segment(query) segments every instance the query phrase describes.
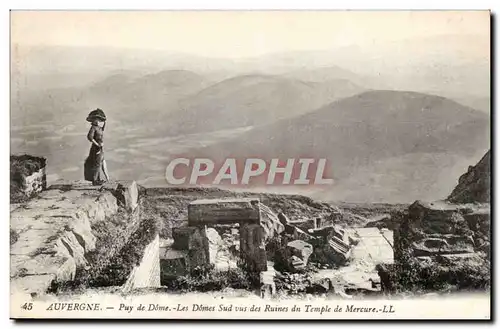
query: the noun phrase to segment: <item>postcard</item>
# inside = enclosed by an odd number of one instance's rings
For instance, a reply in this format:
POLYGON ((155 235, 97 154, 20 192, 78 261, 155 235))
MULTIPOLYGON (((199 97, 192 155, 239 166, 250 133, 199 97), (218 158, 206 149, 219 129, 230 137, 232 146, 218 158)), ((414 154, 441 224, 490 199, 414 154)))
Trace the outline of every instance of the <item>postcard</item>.
POLYGON ((469 11, 39 11, 12 10, 11 14, 10 193, 10 316, 14 319, 320 319, 327 320, 460 319, 491 320, 491 106, 490 11, 469 11))

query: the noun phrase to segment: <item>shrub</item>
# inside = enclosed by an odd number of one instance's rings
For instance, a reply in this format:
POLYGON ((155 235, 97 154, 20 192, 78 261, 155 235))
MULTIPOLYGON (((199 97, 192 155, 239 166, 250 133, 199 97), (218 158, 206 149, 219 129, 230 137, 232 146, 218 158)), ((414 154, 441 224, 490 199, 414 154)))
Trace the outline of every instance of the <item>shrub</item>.
POLYGON ((226 271, 221 271, 217 270, 212 267, 208 267, 208 268, 195 270, 189 275, 166 279, 163 283, 167 288, 169 290, 180 292, 187 292, 198 291, 200 292, 215 291, 221 290, 227 287, 235 289, 245 289, 250 290, 256 288, 259 282, 259 278, 258 275, 253 275, 239 268, 233 268, 226 271))
POLYGON ((10 160, 11 172, 13 171, 18 172, 25 177, 30 175, 46 166, 46 159, 41 157, 37 157, 25 154, 25 155, 16 156, 14 155, 10 156, 10 160))
POLYGON ((139 264, 144 254, 145 247, 155 238, 158 233, 158 219, 155 217, 149 217, 144 214, 138 224, 134 225, 130 225, 130 215, 120 209, 118 213, 103 221, 92 224, 92 231, 97 238, 95 250, 87 254, 86 257, 90 265, 90 269, 77 269, 76 277, 73 281, 51 287, 52 292, 64 290, 76 290, 91 287, 97 287, 120 286, 124 284, 128 278, 133 268, 139 264))
POLYGON ((398 291, 428 292, 456 290, 484 290, 489 289, 491 284, 490 269, 490 263, 487 259, 479 258, 456 260, 452 261, 442 257, 438 257, 434 260, 428 261, 421 261, 405 253, 403 262, 393 265, 393 277, 395 281, 394 287, 398 291))

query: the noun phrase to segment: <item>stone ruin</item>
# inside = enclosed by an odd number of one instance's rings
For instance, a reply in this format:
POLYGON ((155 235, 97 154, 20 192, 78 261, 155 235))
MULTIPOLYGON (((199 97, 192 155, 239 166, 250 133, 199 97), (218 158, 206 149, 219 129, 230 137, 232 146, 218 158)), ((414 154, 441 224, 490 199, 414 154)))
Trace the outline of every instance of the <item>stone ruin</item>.
MULTIPOLYGON (((443 202, 438 201, 430 202, 417 201, 408 208, 408 215, 397 232, 399 235, 405 234, 404 240, 401 236, 398 236, 398 246, 401 248, 410 249, 410 254, 420 260, 430 260, 432 257, 439 256, 452 260, 458 258, 473 257, 475 251, 474 232, 470 229, 467 217, 478 215, 471 208, 461 207, 443 202)), ((397 255, 396 259, 401 259, 401 255, 397 255)))
POLYGON ((258 199, 211 199, 207 200, 197 200, 188 205, 188 219, 187 226, 172 229, 173 243, 166 252, 162 260, 162 275, 167 276, 185 275, 197 268, 202 268, 214 263, 216 248, 211 248, 211 241, 216 233, 211 230, 210 226, 219 225, 238 224, 240 241, 239 250, 242 267, 247 271, 259 273, 267 270, 266 241, 266 233, 270 232, 269 227, 263 222, 262 207, 258 199))
MULTIPOLYGON (((21 204, 11 206, 10 221, 11 240, 10 245, 10 293, 31 296, 42 296, 60 286, 71 285, 82 271, 88 271, 98 274, 104 270, 105 261, 94 261, 91 256, 104 251, 99 250, 98 239, 105 233, 96 229, 96 224, 113 221, 120 217, 121 225, 113 227, 117 230, 112 234, 120 234, 121 240, 110 239, 110 243, 120 250, 138 230, 142 221, 138 186, 135 181, 110 182, 102 186, 92 186, 87 182, 58 181, 40 192, 37 196, 21 204)), ((122 273, 125 281, 121 288, 124 293, 139 288, 160 287, 159 235, 157 231, 152 231, 150 240, 144 241, 144 249, 138 251, 139 263, 131 265, 130 272, 122 273)), ((104 254, 103 259, 110 260, 113 254, 104 254)))
POLYGON ((162 253, 161 260, 162 278, 172 278, 193 273, 196 269, 209 268, 218 264, 216 260, 221 238, 214 228, 223 225, 231 225, 229 232, 221 235, 225 243, 235 243, 234 238, 239 236, 239 245, 231 244, 233 255, 237 253, 239 267, 248 272, 259 276, 262 296, 271 296, 276 292, 275 277, 279 273, 303 273, 308 271, 307 266, 312 262, 324 269, 342 266, 350 259, 353 246, 359 241, 350 233, 336 225, 323 226, 320 219, 307 220, 300 223, 302 228, 298 227, 282 213, 276 214, 257 199, 243 198, 239 199, 207 199, 194 201, 188 205, 188 219, 186 225, 172 229, 172 239, 162 253))
POLYGON ((11 200, 14 193, 23 195, 29 198, 34 196, 47 189, 46 166, 46 159, 42 157, 37 157, 28 155, 12 156, 10 157, 11 169, 11 200))
MULTIPOLYGON (((490 152, 489 150, 476 166, 470 166, 467 172, 460 177, 458 184, 447 199, 431 202, 415 201, 400 218, 398 225, 394 232, 394 262, 403 266, 408 266, 415 260, 423 264, 438 264, 443 269, 448 269, 449 273, 453 273, 454 268, 465 265, 473 265, 486 266, 485 260, 490 258, 490 191, 490 152)), ((382 275, 388 274, 386 270, 382 269, 382 275)))
MULTIPOLYGON (((427 260, 439 256, 452 260, 467 258, 475 258, 480 252, 489 255, 490 251, 490 153, 489 150, 476 166, 470 166, 467 173, 461 176, 458 184, 446 200, 430 202, 416 201, 408 209, 408 215, 404 217, 399 228, 396 232, 398 236, 398 246, 396 252, 408 248, 413 256, 421 260, 427 260)), ((397 254, 394 258, 401 259, 401 255, 397 254)))

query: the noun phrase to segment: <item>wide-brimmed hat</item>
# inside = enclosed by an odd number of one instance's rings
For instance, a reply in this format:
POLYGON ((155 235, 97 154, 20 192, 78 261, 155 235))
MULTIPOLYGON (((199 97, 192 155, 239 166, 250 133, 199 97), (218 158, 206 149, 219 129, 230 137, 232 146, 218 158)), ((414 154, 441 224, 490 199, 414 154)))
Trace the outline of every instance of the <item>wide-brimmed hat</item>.
POLYGON ((97 120, 106 121, 106 116, 102 109, 97 108, 97 109, 90 112, 86 120, 90 122, 92 122, 97 119, 97 120))

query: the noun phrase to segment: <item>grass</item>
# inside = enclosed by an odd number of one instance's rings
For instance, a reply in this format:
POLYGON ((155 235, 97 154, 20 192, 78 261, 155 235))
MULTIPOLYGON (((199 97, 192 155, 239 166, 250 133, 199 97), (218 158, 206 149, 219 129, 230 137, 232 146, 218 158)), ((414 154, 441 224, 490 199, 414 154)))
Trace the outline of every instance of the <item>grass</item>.
POLYGON ((390 275, 390 279, 393 283, 393 290, 399 292, 433 292, 456 291, 462 290, 471 291, 486 290, 490 289, 491 283, 490 262, 486 257, 466 258, 452 261, 439 256, 430 261, 421 261, 412 256, 409 249, 397 250, 399 261, 395 264, 387 266, 387 271, 390 275))
POLYGON ((90 275, 89 285, 93 287, 114 286, 124 285, 134 267, 139 265, 141 260, 144 255, 144 250, 147 245, 151 243, 158 233, 158 223, 156 219, 152 217, 148 217, 141 221, 138 228, 129 238, 121 250, 111 257, 107 263, 97 275, 90 275))
MULTIPOLYGON (((159 234, 164 238, 172 238, 171 232, 172 228, 180 226, 187 222, 187 212, 188 204, 194 200, 206 198, 259 198, 262 203, 267 206, 276 214, 283 212, 291 221, 307 219, 321 218, 324 225, 338 224, 342 226, 364 226, 366 220, 360 216, 354 216, 352 209, 344 205, 338 207, 324 202, 317 202, 307 196, 295 195, 251 192, 239 192, 224 190, 217 188, 197 187, 187 188, 174 187, 170 188, 156 188, 147 188, 144 199, 149 208, 153 209, 162 219, 162 227, 159 234), (340 208, 341 216, 337 217, 332 215, 337 213, 340 208)), ((375 213, 386 213, 391 206, 383 204, 375 209, 377 210, 370 209, 370 214, 375 213)))
POLYGON ((196 291, 200 292, 217 291, 223 290, 225 288, 252 290, 258 287, 259 281, 258 275, 253 275, 239 268, 235 268, 224 271, 220 271, 216 270, 212 267, 207 267, 209 268, 196 270, 189 275, 181 276, 174 278, 162 278, 162 286, 166 287, 167 291, 172 291, 184 293, 196 291))
POLYGON ((77 291, 89 288, 116 286, 120 286, 124 284, 128 278, 133 268, 139 264, 144 254, 145 247, 153 241, 159 231, 159 219, 155 216, 151 216, 151 213, 141 207, 141 212, 140 217, 133 226, 129 223, 131 222, 130 214, 123 210, 119 210, 117 214, 103 221, 98 222, 92 225, 92 232, 97 238, 95 250, 87 254, 86 257, 89 263, 89 268, 85 269, 78 269, 74 281, 51 287, 51 292, 72 291, 77 291))
POLYGON ((29 176, 30 175, 46 166, 46 159, 41 157, 32 156, 25 154, 20 156, 12 155, 10 156, 11 172, 14 168, 14 170, 20 173, 25 176, 29 176))

